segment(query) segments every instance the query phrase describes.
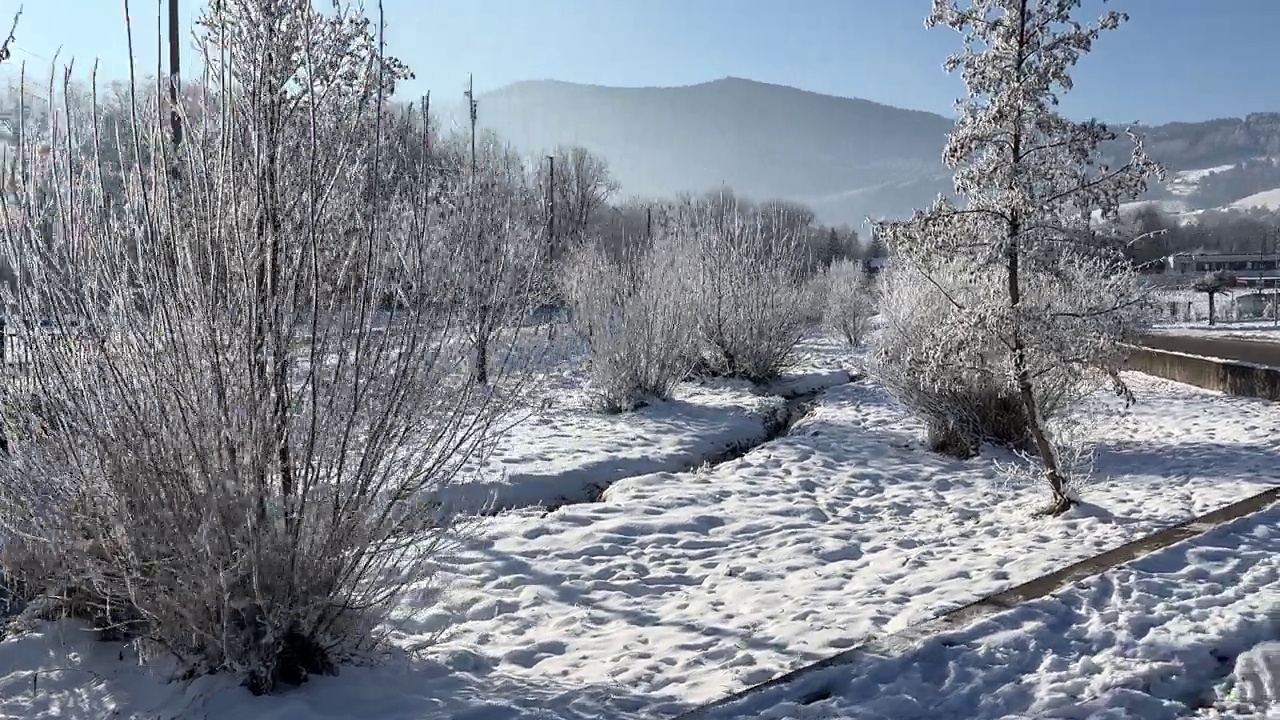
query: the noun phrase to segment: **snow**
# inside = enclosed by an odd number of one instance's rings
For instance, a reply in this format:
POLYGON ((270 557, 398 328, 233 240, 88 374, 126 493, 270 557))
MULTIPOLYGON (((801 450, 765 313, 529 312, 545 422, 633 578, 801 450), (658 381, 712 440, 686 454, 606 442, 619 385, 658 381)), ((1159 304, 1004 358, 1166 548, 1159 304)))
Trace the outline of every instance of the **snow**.
POLYGON ((518 417, 499 441, 466 470, 466 481, 443 489, 442 502, 463 512, 492 512, 531 507, 551 507, 594 499, 607 487, 619 479, 652 473, 690 470, 762 441, 783 426, 788 414, 787 400, 851 381, 848 351, 828 338, 811 337, 799 345, 795 367, 768 387, 757 388, 743 381, 719 381, 683 384, 672 399, 650 405, 632 413, 606 415, 596 409, 579 373, 569 372, 557 378, 558 384, 547 403, 518 417))
MULTIPOLYGON (((1188 210, 1185 203, 1177 199, 1173 200, 1144 200, 1119 203, 1118 212, 1123 217, 1129 217, 1146 208, 1151 207, 1166 215, 1178 215, 1188 210)), ((1101 211, 1095 211, 1094 218, 1101 218, 1101 211)))
MULTIPOLYGON (((1091 398, 1087 427, 1099 446, 1096 479, 1083 490, 1090 507, 1061 518, 1032 518, 1046 493, 1012 483, 995 470, 996 451, 963 463, 923 451, 920 426, 870 380, 834 387, 787 434, 731 461, 689 472, 659 472, 616 480, 595 503, 567 505, 553 511, 511 511, 484 518, 443 570, 451 588, 440 605, 422 606, 416 594, 406 598, 392 624, 394 653, 377 665, 351 668, 277 696, 255 699, 223 677, 164 685, 130 659, 127 645, 90 643, 73 624, 48 624, 0 643, 0 718, 202 717, 210 718, 469 718, 473 720, 598 717, 625 720, 668 716, 860 643, 869 635, 908 627, 944 611, 1280 484, 1280 412, 1273 405, 1131 374, 1141 404, 1126 410, 1109 394, 1091 398)), ((1097 678, 1071 685, 1075 668, 1120 668, 1131 678, 1159 676, 1172 651, 1156 643, 1143 653, 1128 652, 1138 631, 1187 642, 1187 658, 1204 656, 1200 635, 1233 633, 1227 652, 1264 633, 1259 614, 1276 589, 1275 539, 1261 522, 1235 555, 1213 549, 1186 570, 1171 560, 1113 574, 1109 591, 1081 595, 1100 606, 1062 601, 1068 609, 984 623, 984 641, 948 648, 933 642, 914 663, 886 661, 847 683, 841 697, 865 698, 952 675, 953 705, 989 712, 1096 692, 1118 701, 1126 692, 1097 678), (1050 646, 1018 633, 1036 630, 1039 616, 1064 653, 1040 662, 1050 646), (964 653, 977 664, 935 671, 932 663, 964 653), (1010 688, 987 705, 978 702, 983 682, 1010 688), (1109 610, 1108 602, 1141 606, 1149 619, 1109 610)), ((575 441, 567 428, 555 454, 572 455, 575 441)), ((813 345, 808 352, 836 368, 831 349, 813 345)), ((925 709, 949 696, 941 692, 919 701, 925 709)), ((1200 685, 1217 681, 1204 672, 1193 679, 1200 685)))
POLYGON ((1253 209, 1280 210, 1280 187, 1256 193, 1231 203, 1228 207, 1234 209, 1248 210, 1253 209))
MULTIPOLYGON (((800 683, 746 699, 707 715, 707 720, 735 718, 874 719, 1092 718, 1156 720, 1182 718, 1199 709, 1205 717, 1262 718, 1267 702, 1280 711, 1276 676, 1259 693, 1233 678, 1239 659, 1251 651, 1275 653, 1280 623, 1280 504, 1270 509, 1074 585, 1056 594, 983 619, 965 629, 935 635, 900 656, 884 657, 870 652, 857 663, 817 672, 800 683), (832 696, 806 706, 794 701, 817 688, 832 696)), ((1280 673, 1280 655, 1262 659, 1280 673)))
POLYGON ((1214 326, 1208 326, 1205 321, 1194 323, 1171 323, 1158 325, 1152 329, 1159 333, 1258 340, 1280 340, 1280 327, 1272 320, 1259 320, 1255 321, 1236 321, 1232 322, 1218 321, 1214 326))
POLYGON ((1197 183, 1209 176, 1209 175, 1230 170, 1234 168, 1235 164, 1226 164, 1208 168, 1178 171, 1174 173, 1173 182, 1186 182, 1197 183))
POLYGON ((498 511, 524 507, 551 506, 588 500, 618 479, 647 473, 690 469, 732 448, 762 439, 783 420, 786 410, 783 398, 756 394, 749 385, 733 383, 683 385, 672 400, 653 404, 630 414, 605 415, 593 409, 584 392, 564 392, 553 403, 520 421, 473 469, 475 479, 445 488, 442 494, 445 504, 466 511, 498 511))

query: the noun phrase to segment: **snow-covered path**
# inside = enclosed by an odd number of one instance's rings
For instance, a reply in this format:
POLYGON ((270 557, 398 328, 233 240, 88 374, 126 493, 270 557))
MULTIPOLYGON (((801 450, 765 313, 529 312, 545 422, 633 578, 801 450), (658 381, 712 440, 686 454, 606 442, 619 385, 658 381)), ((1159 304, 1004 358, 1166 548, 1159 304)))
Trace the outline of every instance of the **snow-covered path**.
POLYGON ((463 481, 443 489, 444 502, 465 512, 494 511, 587 502, 619 479, 657 472, 680 472, 737 449, 751 447, 768 438, 787 418, 789 398, 849 382, 857 359, 845 346, 820 336, 805 339, 797 349, 796 365, 782 378, 764 389, 743 381, 725 379, 679 385, 673 398, 625 414, 605 414, 595 409, 580 361, 565 361, 548 374, 544 405, 522 415, 492 447, 469 464, 463 481))

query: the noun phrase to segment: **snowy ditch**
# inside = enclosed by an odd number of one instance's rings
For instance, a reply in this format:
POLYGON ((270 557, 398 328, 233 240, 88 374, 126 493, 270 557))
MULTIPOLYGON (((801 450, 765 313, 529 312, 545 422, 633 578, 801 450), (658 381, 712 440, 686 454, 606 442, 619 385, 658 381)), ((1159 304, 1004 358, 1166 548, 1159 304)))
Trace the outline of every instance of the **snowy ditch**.
POLYGON ((716 455, 706 458, 703 462, 684 468, 679 472, 689 472, 703 467, 710 468, 744 457, 748 453, 780 438, 786 437, 795 425, 809 415, 822 395, 828 390, 860 380, 860 376, 851 374, 846 382, 819 389, 813 389, 789 396, 780 396, 785 401, 779 414, 771 418, 765 427, 765 433, 762 437, 733 445, 716 455))
POLYGON ((794 376, 768 385, 728 385, 732 392, 713 401, 704 396, 726 392, 725 385, 692 386, 685 391, 697 397, 653 406, 638 413, 615 416, 593 415, 591 423, 613 422, 612 432, 590 431, 569 436, 564 433, 547 437, 538 420, 513 428, 503 447, 486 459, 476 479, 447 487, 442 494, 445 503, 465 514, 490 516, 526 512, 545 514, 567 506, 601 502, 607 489, 620 481, 658 473, 678 474, 704 470, 738 459, 767 444, 786 436, 796 424, 810 413, 824 392, 861 380, 860 374, 845 370, 828 370, 794 376))

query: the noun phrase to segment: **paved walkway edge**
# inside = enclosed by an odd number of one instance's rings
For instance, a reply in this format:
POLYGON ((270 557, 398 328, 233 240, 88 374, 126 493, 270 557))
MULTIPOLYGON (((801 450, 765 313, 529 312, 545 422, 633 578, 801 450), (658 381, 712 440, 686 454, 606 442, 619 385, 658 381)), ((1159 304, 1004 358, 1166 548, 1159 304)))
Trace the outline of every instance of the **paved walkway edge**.
POLYGON ((1274 486, 1263 492, 1193 518, 995 594, 982 598, 899 632, 872 637, 857 646, 796 669, 679 715, 673 720, 699 720, 709 713, 766 691, 794 686, 787 699, 803 704, 826 698, 829 692, 824 683, 800 682, 810 675, 829 668, 853 664, 866 657, 899 655, 909 651, 925 638, 945 631, 954 630, 1027 601, 1047 596, 1076 581, 1101 574, 1136 559, 1205 533, 1265 509, 1280 499, 1280 486, 1274 486))

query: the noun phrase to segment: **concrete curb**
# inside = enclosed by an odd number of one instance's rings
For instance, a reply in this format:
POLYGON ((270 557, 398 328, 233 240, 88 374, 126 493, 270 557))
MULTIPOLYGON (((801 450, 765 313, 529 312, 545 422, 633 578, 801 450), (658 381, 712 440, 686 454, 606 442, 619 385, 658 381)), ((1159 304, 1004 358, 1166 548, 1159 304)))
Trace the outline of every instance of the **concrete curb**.
POLYGON ((1145 346, 1125 345, 1129 353, 1126 363, 1131 370, 1236 396, 1257 398, 1272 401, 1280 401, 1280 368, 1224 358, 1195 355, 1173 350, 1145 346))
MULTIPOLYGON (((676 716, 673 720, 701 720, 709 713, 763 692, 788 686, 822 670, 853 664, 868 656, 892 656, 904 654, 926 638, 939 633, 954 630, 1027 601, 1047 596, 1076 581, 1101 574, 1138 558, 1194 537, 1262 510, 1280 501, 1280 486, 1273 486, 1268 490, 1180 523, 995 594, 980 599, 897 633, 873 636, 861 644, 676 716)), ((824 684, 805 684, 796 688, 797 696, 788 699, 804 704, 823 699, 830 693, 824 684)))

